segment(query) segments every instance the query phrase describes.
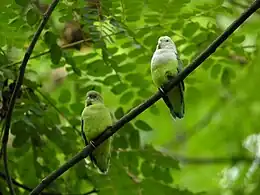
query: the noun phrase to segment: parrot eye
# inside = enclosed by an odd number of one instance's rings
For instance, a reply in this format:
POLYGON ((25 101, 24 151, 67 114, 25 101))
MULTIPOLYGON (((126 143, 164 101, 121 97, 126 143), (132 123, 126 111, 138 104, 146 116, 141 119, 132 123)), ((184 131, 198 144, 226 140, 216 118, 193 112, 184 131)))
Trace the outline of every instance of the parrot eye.
POLYGON ((166 42, 169 42, 168 38, 167 40, 166 38, 166 42))
POLYGON ((88 96, 92 99, 95 99, 96 97, 96 95, 92 94, 91 94, 88 96))

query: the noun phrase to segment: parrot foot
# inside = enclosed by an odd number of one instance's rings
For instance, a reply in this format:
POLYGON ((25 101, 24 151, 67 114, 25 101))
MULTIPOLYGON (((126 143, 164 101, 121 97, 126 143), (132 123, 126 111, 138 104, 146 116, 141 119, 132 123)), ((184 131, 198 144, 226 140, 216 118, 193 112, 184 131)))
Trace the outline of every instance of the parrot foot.
POLYGON ((92 148, 96 148, 96 146, 95 146, 93 141, 88 142, 94 147, 92 148))
POLYGON ((164 91, 162 87, 160 87, 158 88, 162 96, 162 97, 166 97, 167 95, 164 91))

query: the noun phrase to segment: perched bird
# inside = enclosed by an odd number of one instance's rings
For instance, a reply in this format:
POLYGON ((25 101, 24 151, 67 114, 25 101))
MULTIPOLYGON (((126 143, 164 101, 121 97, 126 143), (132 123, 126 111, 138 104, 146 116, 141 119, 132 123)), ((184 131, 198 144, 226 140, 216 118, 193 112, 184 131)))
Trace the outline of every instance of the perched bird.
POLYGON ((161 87, 167 83, 177 75, 183 68, 182 63, 178 56, 175 44, 169 36, 163 36, 158 39, 158 43, 155 51, 152 58, 151 63, 151 71, 152 79, 154 83, 159 89, 163 95, 163 100, 170 110, 171 115, 175 119, 176 117, 180 118, 184 117, 185 108, 184 101, 184 83, 182 80, 179 84, 166 94, 161 87))
MULTIPOLYGON (((93 139, 97 138, 97 136, 101 134, 107 127, 112 125, 113 121, 113 117, 111 113, 108 108, 104 104, 103 99, 99 93, 95 91, 89 91, 86 96, 85 107, 83 110, 81 117, 82 119, 81 128, 81 132, 86 145, 91 143, 93 146, 93 139)), ((110 137, 100 145, 91 153, 90 158, 91 160, 102 173, 107 173, 109 166, 111 153, 110 152, 112 137, 110 137)))

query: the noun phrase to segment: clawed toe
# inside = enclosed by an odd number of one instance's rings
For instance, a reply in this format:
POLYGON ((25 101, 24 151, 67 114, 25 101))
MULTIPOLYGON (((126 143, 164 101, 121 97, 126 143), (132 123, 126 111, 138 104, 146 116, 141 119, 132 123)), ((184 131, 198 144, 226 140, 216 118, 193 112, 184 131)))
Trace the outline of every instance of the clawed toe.
POLYGON ((163 89, 164 88, 160 87, 158 88, 162 96, 165 97, 166 95, 166 94, 163 89))
POLYGON ((96 146, 95 146, 93 141, 90 141, 90 144, 94 147, 92 148, 96 148, 96 146))

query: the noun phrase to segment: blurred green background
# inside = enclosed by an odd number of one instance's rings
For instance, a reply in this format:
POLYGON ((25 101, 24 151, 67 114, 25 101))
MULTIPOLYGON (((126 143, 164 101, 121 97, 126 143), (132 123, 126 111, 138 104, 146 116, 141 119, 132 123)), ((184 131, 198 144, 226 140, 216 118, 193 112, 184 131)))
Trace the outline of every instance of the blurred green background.
MULTIPOLYGON (((176 44, 181 59, 185 67, 212 42, 233 21, 251 4, 252 0, 121 0, 68 0, 59 2, 41 36, 37 43, 27 67, 24 81, 13 114, 10 138, 8 144, 8 161, 12 178, 29 188, 33 188, 45 177, 77 153, 85 146, 79 134, 80 126, 80 115, 83 109, 86 92, 92 88, 101 92, 107 105, 118 119, 148 98, 157 91, 152 82, 150 72, 150 61, 159 37, 163 35, 169 35, 176 44)), ((249 19, 196 70, 185 81, 186 89, 185 93, 186 113, 182 120, 173 121, 165 104, 161 100, 134 119, 114 135, 112 156, 110 169, 108 175, 99 175, 88 161, 81 161, 49 186, 45 191, 51 194, 114 194, 145 195, 172 194, 189 195, 193 194, 256 195, 260 192, 258 159, 254 160, 259 154, 260 102, 260 93, 257 88, 260 83, 260 54, 259 49, 260 9, 249 19)), ((51 0, 2 0, 0 8, 0 70, 1 92, 1 125, 3 126, 10 98, 23 56, 51 0)), ((2 160, 0 166, 0 193, 9 194, 4 175, 2 160)), ((15 184, 16 194, 28 194, 29 191, 15 184)))

